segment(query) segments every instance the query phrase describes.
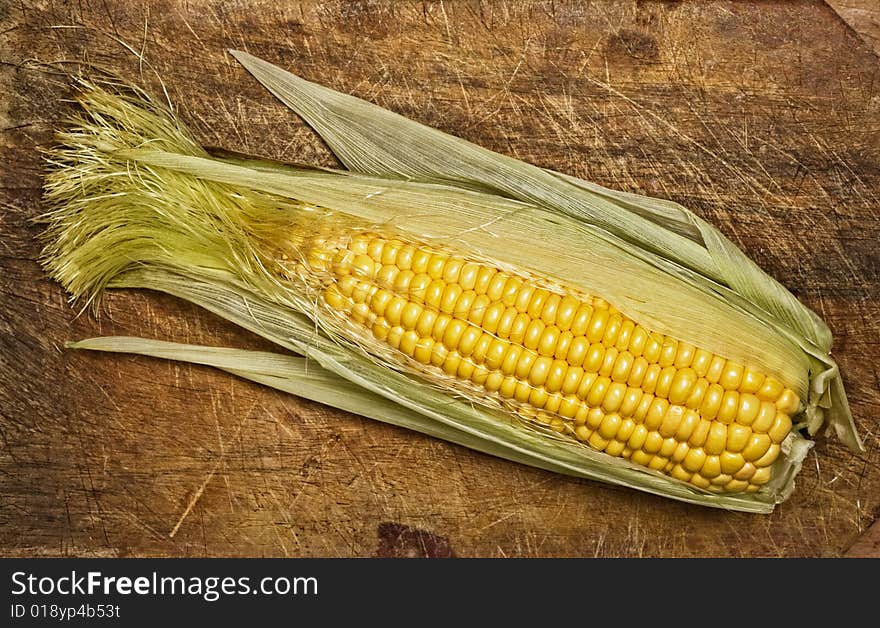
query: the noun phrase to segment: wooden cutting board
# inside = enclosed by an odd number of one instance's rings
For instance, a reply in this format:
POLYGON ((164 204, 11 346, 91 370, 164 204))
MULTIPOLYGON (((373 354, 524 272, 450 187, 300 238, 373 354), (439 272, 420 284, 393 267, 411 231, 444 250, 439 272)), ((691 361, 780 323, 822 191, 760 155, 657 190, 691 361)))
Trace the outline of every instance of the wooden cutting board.
POLYGON ((377 555, 488 556, 821 556, 842 554, 877 516, 880 501, 878 356, 880 352, 880 218, 880 60, 865 42, 823 2, 695 3, 442 2, 438 3, 138 1, 126 2, 40 2, 0 6, 0 152, 0 300, 0 554, 11 555, 146 556, 364 556, 377 555), (187 303, 146 291, 108 294, 97 317, 70 306, 60 288, 43 277, 37 264, 42 148, 73 105, 59 68, 64 60, 97 62, 161 96, 160 77, 181 115, 206 145, 329 167, 336 163, 324 145, 223 52, 230 47, 245 49, 307 77, 510 155, 625 190, 675 199, 709 219, 828 322, 867 453, 858 455, 822 438, 809 456, 794 497, 770 516, 725 513, 531 469, 259 387, 209 369, 142 358, 66 352, 63 341, 103 334, 139 335, 195 343, 270 348, 266 343, 187 303))

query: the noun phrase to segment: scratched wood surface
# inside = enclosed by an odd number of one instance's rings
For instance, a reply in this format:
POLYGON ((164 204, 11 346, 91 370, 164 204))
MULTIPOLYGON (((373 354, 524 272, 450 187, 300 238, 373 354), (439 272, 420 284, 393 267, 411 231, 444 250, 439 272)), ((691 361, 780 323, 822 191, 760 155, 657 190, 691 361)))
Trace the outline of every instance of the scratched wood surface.
POLYGON ((841 556, 876 519, 880 505, 878 353, 880 349, 880 219, 880 62, 869 44, 822 2, 694 3, 447 2, 440 4, 241 2, 184 0, 0 3, 0 430, 0 554, 104 556, 701 556, 841 556), (209 369, 140 358, 63 351, 64 340, 103 334, 130 334, 200 343, 269 348, 264 342, 184 302, 149 292, 108 293, 98 318, 71 308, 58 286, 43 278, 36 262, 41 166, 38 149, 51 143, 52 130, 72 106, 58 63, 85 60, 104 65, 161 95, 160 75, 171 99, 204 144, 294 161, 333 166, 331 153, 298 119, 279 105, 223 52, 228 47, 242 48, 316 80, 505 153, 618 188, 675 199, 716 224, 828 322, 867 453, 856 455, 823 438, 810 455, 793 498, 770 516, 724 513, 527 468, 259 387, 209 369))

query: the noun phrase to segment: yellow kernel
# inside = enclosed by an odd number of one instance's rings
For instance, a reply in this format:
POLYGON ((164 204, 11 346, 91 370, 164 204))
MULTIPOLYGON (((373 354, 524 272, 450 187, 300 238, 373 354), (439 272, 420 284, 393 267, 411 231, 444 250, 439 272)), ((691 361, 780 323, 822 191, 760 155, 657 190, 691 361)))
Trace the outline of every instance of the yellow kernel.
MULTIPOLYGON (((408 331, 403 334, 403 336, 401 340, 399 349, 406 354, 413 357, 415 350, 422 338, 416 331, 408 331)), ((433 343, 430 338, 426 338, 424 342, 429 342, 433 343)), ((417 360, 422 363, 427 363, 428 360, 417 360)))
MULTIPOLYGON (((546 290, 540 289, 536 289, 528 303, 527 313, 534 319, 540 318, 545 305, 551 294, 546 290)), ((549 325, 553 323, 545 323, 549 325)))
POLYGON ((409 295, 412 300, 419 303, 424 303, 428 289, 432 282, 431 278, 427 274, 423 273, 414 276, 410 282, 409 291, 409 295))
POLYGON ((553 359, 541 356, 535 361, 529 374, 529 381, 533 386, 538 387, 543 386, 547 379, 550 373, 550 369, 552 365, 553 359))
POLYGON ((761 485, 767 483, 771 479, 772 475, 772 468, 768 466, 760 468, 757 468, 750 480, 753 485, 761 485))
POLYGON ((636 326, 632 333, 632 334, 628 348, 630 353, 635 356, 638 357, 642 356, 647 344, 649 337, 648 333, 642 326, 636 326))
POLYGON ((609 445, 609 441, 601 436, 598 432, 593 432, 589 439, 588 443, 593 447, 598 450, 603 450, 609 445))
POLYGON ((587 401, 589 405, 595 407, 600 406, 611 383, 610 379, 605 377, 597 377, 587 396, 587 401))
POLYGON ((504 380, 504 376, 499 372, 490 372, 483 386, 490 392, 495 392, 499 390, 504 380))
POLYGON ((542 334, 546 326, 543 321, 539 320, 533 320, 529 325, 526 331, 523 343, 526 347, 533 350, 537 349, 542 334))
POLYGON ((608 310, 600 309, 595 309, 587 330, 587 337, 591 342, 596 343, 601 341, 604 334, 608 322, 609 316, 608 310))
POLYGON ((613 369, 611 373, 612 380, 616 382, 627 382, 634 362, 633 355, 625 351, 623 353, 619 353, 614 363, 613 369))
POLYGON ((578 367, 568 367, 566 371, 565 378, 561 389, 564 394, 572 394, 576 392, 578 388, 584 372, 582 368, 578 367))
POLYGON ((720 458, 716 455, 707 455, 700 471, 700 473, 703 477, 710 480, 719 476, 721 473, 720 458))
POLYGON ((677 371, 674 366, 668 366, 661 369, 655 389, 654 394, 660 397, 667 398, 671 389, 672 383, 677 371))
POLYGON ((611 383, 605 396, 602 402, 602 408, 607 412, 617 412, 623 402, 626 392, 626 387, 623 383, 616 382, 611 383))
POLYGON ((602 368, 605 357, 605 347, 600 343, 595 343, 590 345, 587 351, 586 356, 583 362, 583 368, 589 372, 599 372, 602 368))
POLYGON ((703 349, 697 349, 694 353, 693 359, 691 366, 700 378, 704 378, 709 369, 710 364, 714 356, 712 353, 703 349))
POLYGON ((644 422, 648 429, 653 430, 657 430, 662 423, 670 404, 664 399, 655 396, 650 406, 644 422))
POLYGON ((572 333, 568 331, 564 331, 559 334, 554 356, 558 359, 566 359, 569 350, 573 339, 572 333))
POLYGON ((658 453, 663 445, 663 439, 657 431, 650 431, 648 434, 642 449, 647 453, 654 454, 658 453))
POLYGON ((500 368, 502 372, 505 376, 512 376, 515 374, 518 363, 522 353, 525 349, 516 345, 509 345, 506 352, 500 368))
POLYGON ((555 393, 561 390, 565 377, 568 366, 566 362, 559 360, 553 360, 551 365, 549 374, 544 386, 549 392, 555 393))
POLYGON ((743 480, 747 481, 751 479, 754 475, 757 469, 752 463, 746 461, 739 471, 734 474, 734 478, 738 480, 743 480))
POLYGON ((712 426, 712 422, 704 419, 701 419, 688 440, 688 443, 693 447, 701 447, 705 444, 712 426))
POLYGON ((658 360, 658 364, 663 368, 671 367, 674 363, 678 345, 677 341, 667 338, 663 342, 658 360))
POLYGON ((633 361, 627 382, 631 387, 641 387, 646 374, 646 370, 650 367, 646 359, 642 357, 636 357, 633 361))
POLYGON ((563 398, 558 411, 561 416, 570 419, 574 419, 582 405, 580 400, 576 396, 568 394, 563 398))
POLYGON ((636 410, 632 417, 638 421, 644 421, 645 418, 652 404, 654 399, 653 395, 643 392, 642 397, 636 410))
POLYGON ((732 475, 740 471, 745 463, 743 456, 739 453, 725 451, 720 454, 719 458, 722 472, 726 474, 732 475))
POLYGON ((442 279, 447 261, 449 260, 448 256, 440 254, 433 254, 430 259, 426 270, 427 274, 434 280, 438 280, 442 279))
MULTIPOLYGON (((512 303, 507 304, 513 307, 519 312, 526 313, 528 312, 529 304, 536 291, 535 287, 528 285, 524 285, 517 293, 512 303)), ((536 317, 530 317, 531 318, 538 318, 536 317)))
POLYGON ((742 393, 756 394, 760 389, 765 378, 763 374, 746 368, 738 390, 742 393))
MULTIPOLYGON (((562 401, 563 397, 560 392, 553 392, 548 395, 547 400, 544 405, 544 409, 548 412, 552 414, 557 414, 562 401)), ((547 390, 546 385, 544 390, 547 390)))
POLYGON ((707 453, 711 455, 717 455, 724 451, 727 440, 727 426, 718 422, 712 422, 707 439, 704 446, 707 453))
POLYGON ((706 455, 703 449, 699 448, 691 448, 686 455, 682 462, 683 466, 690 472, 695 473, 701 470, 706 460, 706 455))
POLYGON ((647 466, 653 458, 653 456, 641 450, 634 450, 631 455, 630 460, 635 463, 640 465, 647 466))
POLYGON ((659 455, 664 456, 662 457, 670 458, 676 450, 679 443, 673 438, 669 437, 664 439, 660 450, 659 451, 659 455))
POLYGON ((561 299, 557 308, 555 323, 561 330, 565 331, 570 329, 580 304, 579 300, 571 296, 566 296, 561 299))
POLYGON ((455 351, 450 351, 447 355, 442 365, 443 371, 448 375, 454 377, 457 375, 462 359, 460 354, 455 351))
POLYGON ((739 404, 736 417, 736 422, 746 426, 752 425, 759 414, 761 407, 761 402, 756 396, 750 393, 740 393, 739 398, 739 404))
POLYGON ((720 410, 725 391, 721 386, 716 383, 709 386, 700 408, 700 414, 705 418, 712 421, 717 415, 720 410))
POLYGON ((647 438, 649 432, 644 425, 636 425, 630 437, 627 442, 627 446, 635 452, 641 451, 647 438))
POLYGON ((660 356, 663 346, 664 338, 660 334, 650 333, 643 355, 648 362, 652 364, 656 364, 660 356))
POLYGON ((588 352, 590 345, 586 339, 582 337, 577 337, 572 340, 566 359, 572 366, 579 366, 583 364, 588 352))
POLYGON ((610 377, 613 371, 613 370, 618 354, 617 348, 611 347, 606 349, 601 366, 599 370, 599 374, 606 377, 610 377))
POLYGON ((527 285, 523 287, 523 281, 516 277, 509 277, 504 287, 504 291, 501 298, 502 302, 508 307, 512 307, 516 304, 517 299, 522 293, 529 294, 533 291, 533 287, 527 285))
POLYGON ((689 482, 691 478, 692 474, 685 470, 680 464, 676 464, 670 473, 671 476, 677 479, 681 480, 685 482, 689 482))
POLYGON ((680 441, 684 442, 688 440, 700 422, 701 418, 699 414, 692 410, 686 410, 678 427, 675 433, 675 437, 680 441))
POLYGON ((485 357, 484 364, 491 370, 498 370, 503 362, 509 346, 510 346, 507 341, 495 338, 491 341, 485 357))
POLYGON ((364 324, 369 321, 372 314, 367 303, 358 303, 353 306, 350 317, 357 323, 364 324))
POLYGON ((680 404, 686 401, 697 380, 696 372, 690 368, 684 367, 675 372, 669 391, 668 396, 669 401, 674 404, 680 404))
POLYGON ((699 488, 704 489, 708 489, 711 485, 710 481, 704 478, 700 474, 695 473, 690 480, 691 483, 699 488))
POLYGON ((665 414, 659 427, 659 433, 665 438, 670 438, 675 434, 683 418, 684 410, 681 406, 670 405, 665 414))
POLYGON ((728 390, 723 394, 721 405, 717 415, 716 420, 726 424, 732 423, 737 416, 737 414, 739 407, 739 393, 734 390, 728 390))
POLYGON ((546 393, 548 392, 542 388, 532 388, 532 390, 529 394, 529 403, 538 408, 543 408, 547 403, 547 398, 550 396, 546 393))
POLYGON ((430 363, 434 366, 441 366, 445 361, 449 353, 449 349, 441 343, 434 343, 430 356, 430 363))
POLYGON ((726 390, 737 390, 742 380, 744 369, 745 368, 741 365, 727 360, 718 383, 726 390))
POLYGON ((592 307, 586 304, 581 304, 575 314, 575 316, 570 329, 575 337, 581 336, 585 336, 590 325, 592 318, 593 311, 592 307))
POLYGON ((404 270, 397 273, 393 281, 393 290, 399 294, 406 294, 410 291, 410 287, 416 275, 410 270, 404 270))
POLYGON ((509 307, 504 312, 499 320, 496 335, 502 338, 509 338, 512 329, 515 321, 519 315, 519 314, 515 308, 509 307))
POLYGON ((471 356, 471 359, 478 364, 482 364, 485 360, 487 354, 492 343, 495 339, 491 334, 483 333, 478 340, 471 356))
POLYGON ((470 379, 474 384, 479 385, 483 385, 488 377, 489 372, 484 365, 476 364, 470 379))
POLYGON ((547 356, 554 356, 556 351, 556 347, 559 337, 559 330, 556 326, 545 327, 540 338, 539 343, 537 348, 540 355, 547 356))
POLYGON ((457 284, 451 283, 446 285, 440 301, 440 310, 445 313, 452 314, 455 309, 456 302, 462 293, 462 288, 457 284))
POLYGON ((628 417, 633 415, 636 411, 643 396, 641 389, 633 387, 628 387, 624 396, 623 402, 618 410, 622 416, 628 417))
POLYGON ((779 412, 776 416, 774 423, 768 433, 774 443, 780 443, 787 437, 791 430, 792 426, 792 422, 788 415, 779 412))
POLYGON ((356 287, 359 283, 357 279, 353 277, 349 276, 345 276, 340 279, 337 285, 341 293, 342 294, 347 297, 351 297, 356 287))
POLYGON ((773 377, 766 377, 756 396, 763 401, 768 401, 775 402, 783 392, 784 388, 783 384, 773 377))
POLYGON ((532 388, 528 381, 519 380, 514 394, 514 398, 518 401, 523 403, 527 402, 531 393, 532 388))
POLYGON ((481 324, 484 330, 490 333, 495 333, 497 329, 500 318, 507 308, 503 303, 498 302, 492 304, 487 308, 481 324))
POLYGON ((442 341, 445 346, 452 349, 456 349, 459 345, 464 332, 468 329, 469 325, 460 319, 453 319, 446 327, 442 341))
POLYGON ((478 294, 475 298, 468 315, 468 320, 475 325, 481 325, 487 309, 490 303, 488 297, 484 294, 478 294))
POLYGON ((614 347, 622 324, 622 320, 620 316, 611 316, 609 319, 605 329, 605 332, 601 340, 603 344, 609 347, 614 347))
POLYGON ((742 453, 745 460, 751 462, 758 460, 767 452, 772 443, 770 436, 766 434, 752 434, 747 445, 743 450, 742 453))
POLYGON ((396 349, 398 349, 402 340, 403 334, 407 332, 401 327, 397 326, 390 329, 387 336, 386 341, 389 345, 396 349))
POLYGON ((457 350, 464 356, 470 356, 475 349, 478 342, 484 333, 478 328, 471 326, 466 326, 456 346, 457 350))
POLYGON ((562 298, 559 294, 550 293, 544 302, 543 307, 540 313, 540 318, 548 325, 555 325, 557 312, 562 298))
POLYGON ((624 443, 616 440, 611 440, 604 450, 609 455, 617 457, 620 456, 625 447, 624 443))
POLYGON ((477 295, 471 289, 462 293, 455 303, 453 310, 453 313, 458 317, 467 318, 474 303, 477 295))
POLYGON ((643 379, 641 386, 644 391, 648 393, 654 394, 656 389, 657 384, 662 368, 656 364, 651 364, 646 371, 645 376, 643 379))
POLYGON ((699 378, 694 384, 685 402, 685 406, 694 410, 698 410, 701 406, 710 385, 705 379, 699 378))
POLYGON ((621 352, 627 351, 632 335, 633 331, 635 328, 635 323, 631 320, 627 319, 622 322, 615 344, 615 347, 621 352))
POLYGON ((324 292, 323 297, 328 306, 334 309, 339 310, 343 309, 346 305, 347 299, 340 291, 336 285, 330 285, 324 292))
POLYGON ((675 358, 673 365, 677 368, 682 369, 690 367, 693 361, 696 349, 693 345, 683 342, 679 342, 678 345, 675 358))
POLYGON ((391 328, 384 320, 380 318, 373 324, 372 329, 373 334, 378 340, 385 341, 391 328))
POLYGON ((411 262, 411 270, 416 273, 426 273, 431 257, 431 253, 425 250, 417 249, 413 254, 411 262))
POLYGON ((601 424, 604 419, 605 415, 603 411, 599 408, 592 408, 589 412, 587 417, 586 424, 591 430, 597 430, 601 424))
POLYGON ((598 433, 604 438, 609 440, 614 438, 617 434, 622 422, 620 415, 612 412, 606 415, 602 421, 598 429, 598 433))
POLYGON ((712 384, 718 383, 724 371, 727 361, 723 358, 719 356, 713 356, 706 374, 704 377, 712 384))
POLYGON ((774 424, 777 412, 777 409, 774 403, 770 401, 761 401, 757 416, 751 426, 753 431, 757 433, 765 433, 769 431, 774 424))
POLYGON ((502 298, 507 281, 509 276, 503 273, 499 273, 492 275, 489 284, 485 293, 492 302, 499 302, 502 298))
POLYGON ((740 492, 744 490, 748 487, 749 483, 747 481, 735 479, 731 479, 724 487, 727 492, 740 492))
POLYGON ((731 452, 742 452, 749 443, 752 433, 750 428, 733 422, 728 428, 727 444, 726 449, 731 452))
POLYGON ((588 429, 585 425, 581 424, 576 426, 575 431, 575 436, 580 440, 585 442, 589 440, 590 436, 592 435, 592 431, 588 429))
MULTIPOLYGON (((489 287, 492 280, 497 273, 497 270, 489 266, 476 265, 477 267, 474 284, 470 289, 472 289, 479 295, 485 295, 489 287)), ((464 288, 465 286, 465 281, 460 278, 460 282, 464 288)), ((462 271, 462 277, 464 277, 466 266, 462 271)))
POLYGON ((435 280, 430 283, 426 289, 424 298, 426 305, 434 309, 440 309, 446 284, 440 280, 435 280))
POLYGON ((516 315, 513 319, 508 331, 505 335, 503 332, 506 324, 504 320, 499 324, 498 335, 506 336, 512 343, 523 345, 526 332, 531 320, 527 314, 519 313, 514 310, 510 309, 507 311, 513 311, 516 315))
POLYGON ((527 379, 535 362, 538 357, 535 353, 527 350, 523 350, 517 362, 515 374, 518 379, 523 380, 527 379))
POLYGON ((622 421, 615 438, 623 443, 627 442, 636 427, 636 423, 632 419, 624 418, 622 421))
POLYGON ((659 455, 654 457, 648 462, 648 467, 655 470, 660 471, 664 470, 668 463, 668 458, 659 455))
POLYGON ((717 476, 710 481, 717 488, 719 492, 723 491, 723 487, 727 484, 733 479, 731 475, 722 473, 717 476))
POLYGON ((676 440, 676 445, 670 457, 670 460, 675 463, 681 463, 685 457, 691 449, 686 442, 680 442, 675 439, 672 440, 676 440))
POLYGON ((476 367, 476 366, 472 360, 468 358, 463 358, 460 363, 458 369, 458 377, 463 380, 468 381, 472 381, 476 367))
POLYGON ((776 406, 779 411, 785 414, 790 415, 794 414, 797 412, 799 405, 799 399, 796 393, 790 389, 785 389, 776 402, 776 406))

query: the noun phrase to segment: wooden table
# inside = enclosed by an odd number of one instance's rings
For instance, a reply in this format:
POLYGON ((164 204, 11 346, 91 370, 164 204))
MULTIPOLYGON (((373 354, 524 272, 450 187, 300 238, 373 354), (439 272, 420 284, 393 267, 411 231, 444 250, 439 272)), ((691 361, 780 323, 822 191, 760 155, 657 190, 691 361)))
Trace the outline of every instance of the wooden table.
POLYGON ((847 2, 841 17, 821 2, 702 3, 451 2, 417 3, 139 1, 10 3, 0 9, 2 200, 0 218, 0 554, 29 556, 366 556, 377 555, 488 556, 840 556, 869 527, 880 509, 879 382, 880 258, 880 68, 870 3, 847 2), (318 165, 336 164, 325 146, 224 53, 229 46, 247 50, 301 74, 499 151, 613 187, 675 199, 714 223, 828 322, 867 453, 854 455, 833 439, 820 439, 799 479, 794 497, 770 516, 725 513, 531 469, 285 395, 208 369, 149 359, 64 351, 63 341, 101 334, 141 335, 186 342, 269 348, 266 343, 184 302, 149 292, 108 293, 97 317, 70 306, 60 288, 44 278, 37 264, 41 174, 40 154, 62 117, 73 110, 59 62, 89 59, 161 95, 160 76, 182 116, 206 145, 318 165))

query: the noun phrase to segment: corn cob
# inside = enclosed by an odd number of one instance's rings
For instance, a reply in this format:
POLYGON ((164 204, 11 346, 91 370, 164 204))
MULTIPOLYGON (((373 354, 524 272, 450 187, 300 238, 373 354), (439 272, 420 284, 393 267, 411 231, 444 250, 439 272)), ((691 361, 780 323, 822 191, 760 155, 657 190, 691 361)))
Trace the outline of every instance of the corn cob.
POLYGON ((393 348, 400 359, 470 396, 487 395, 522 418, 544 424, 612 456, 619 456, 710 491, 756 491, 771 478, 772 465, 792 427, 790 415, 798 410, 798 395, 774 378, 688 344, 647 330, 600 298, 478 261, 376 233, 357 233, 334 244, 319 238, 308 252, 308 268, 298 267, 298 273, 321 277, 321 303, 332 313, 355 324, 355 333, 367 334, 393 348))

